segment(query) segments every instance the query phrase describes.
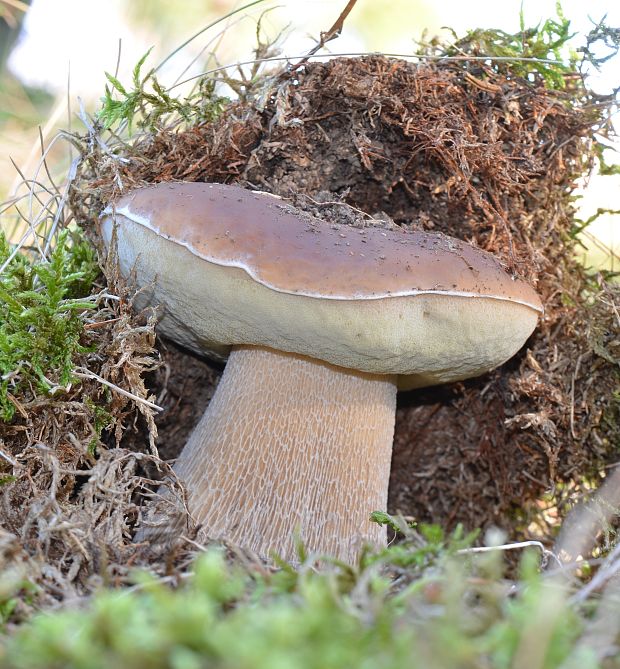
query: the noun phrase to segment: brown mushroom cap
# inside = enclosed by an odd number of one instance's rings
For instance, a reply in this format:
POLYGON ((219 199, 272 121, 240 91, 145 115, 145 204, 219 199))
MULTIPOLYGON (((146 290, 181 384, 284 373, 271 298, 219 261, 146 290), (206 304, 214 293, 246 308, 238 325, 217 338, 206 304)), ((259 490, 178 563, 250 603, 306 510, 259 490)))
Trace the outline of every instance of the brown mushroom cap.
MULTIPOLYGON (((441 234, 330 225, 301 212, 270 195, 222 184, 166 183, 139 189, 120 199, 113 209, 118 225, 119 257, 123 273, 135 268, 139 287, 152 285, 151 301, 166 306, 160 327, 166 335, 197 352, 214 351, 223 355, 232 345, 259 345, 307 356, 359 371, 400 375, 402 386, 415 387, 477 376, 509 359, 523 344, 536 325, 542 306, 536 292, 526 283, 509 275, 495 257, 466 243, 441 234)), ((101 226, 105 240, 111 239, 113 213, 107 209, 101 226)))

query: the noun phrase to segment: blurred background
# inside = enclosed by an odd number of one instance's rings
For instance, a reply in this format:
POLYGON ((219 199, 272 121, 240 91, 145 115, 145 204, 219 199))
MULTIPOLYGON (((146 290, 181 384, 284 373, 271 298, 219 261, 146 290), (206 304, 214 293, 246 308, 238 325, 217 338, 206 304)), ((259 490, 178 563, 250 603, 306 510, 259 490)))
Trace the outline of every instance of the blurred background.
MULTIPOLYGON (((159 0, 0 0, 0 202, 9 198, 22 180, 17 168, 28 177, 35 173, 40 159, 42 143, 47 148, 60 127, 81 131, 80 107, 92 114, 98 109, 106 81, 104 72, 118 73, 119 81, 129 83, 133 66, 152 47, 144 71, 160 63, 192 35, 245 3, 231 0, 185 0, 182 4, 159 0)), ((415 52, 414 41, 424 33, 450 35, 443 27, 448 26, 461 35, 469 28, 499 28, 512 33, 519 31, 519 13, 522 8, 527 28, 556 15, 555 0, 503 0, 494 2, 475 0, 359 0, 345 23, 344 33, 325 50, 337 53, 376 51, 405 54, 415 52)), ((259 19, 263 41, 276 41, 282 56, 301 56, 314 45, 321 31, 328 29, 346 4, 346 0, 276 0, 256 4, 209 29, 163 64, 158 77, 166 86, 197 74, 215 64, 207 55, 217 50, 217 65, 252 59, 259 19)), ((620 217, 609 214, 601 217, 585 232, 583 258, 588 265, 620 270, 620 217)), ((564 0, 561 5, 575 32, 586 34, 605 16, 607 25, 620 28, 620 2, 616 0, 564 0)), ((620 176, 606 177, 595 176, 582 185, 581 217, 587 219, 599 208, 620 210, 620 176)), ((600 73, 593 72, 590 85, 601 94, 620 86, 620 57, 609 61, 600 73)), ((68 147, 62 142, 51 148, 48 162, 62 173, 68 163, 68 147)), ((620 163, 620 158, 612 153, 606 157, 609 163, 620 163)))

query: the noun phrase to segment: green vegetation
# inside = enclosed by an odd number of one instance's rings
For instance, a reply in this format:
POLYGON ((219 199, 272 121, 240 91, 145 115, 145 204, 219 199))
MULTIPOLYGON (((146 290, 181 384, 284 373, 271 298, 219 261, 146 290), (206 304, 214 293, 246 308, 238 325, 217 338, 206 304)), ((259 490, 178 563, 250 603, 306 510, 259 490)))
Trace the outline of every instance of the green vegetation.
POLYGON ((526 28, 523 9, 520 13, 520 30, 513 34, 497 29, 476 29, 468 31, 464 37, 460 38, 454 33, 455 41, 454 54, 462 52, 508 58, 515 58, 510 63, 511 74, 527 78, 535 72, 539 74, 549 88, 563 88, 565 84, 565 75, 575 71, 579 60, 577 52, 569 46, 569 42, 575 35, 570 29, 570 22, 563 14, 560 3, 556 3, 557 19, 549 18, 542 23, 530 28, 526 28), (556 63, 546 63, 545 60, 554 60, 556 63), (536 60, 524 61, 518 60, 523 58, 536 60))
POLYGON ((594 26, 588 35, 580 36, 571 30, 570 21, 564 14, 560 2, 556 2, 556 18, 549 18, 535 26, 526 27, 525 16, 522 8, 519 16, 520 30, 512 34, 499 29, 472 29, 461 37, 452 31, 453 43, 447 45, 437 38, 423 44, 424 49, 450 56, 463 56, 467 54, 498 58, 491 65, 493 69, 528 79, 540 77, 548 89, 565 89, 568 80, 573 87, 576 101, 586 92, 583 79, 573 76, 589 63, 597 69, 620 51, 620 30, 607 26, 603 20, 594 26), (604 56, 597 55, 601 47, 606 51, 604 56), (576 37, 581 37, 582 45, 578 47, 576 37))
MULTIPOLYGON (((59 236, 55 247, 47 261, 31 259, 21 253, 15 254, 0 277, 0 419, 10 421, 16 410, 16 398, 33 390, 37 393, 49 394, 72 381, 73 356, 84 349, 79 342, 84 328, 80 313, 95 306, 93 301, 86 299, 98 270, 92 247, 77 233, 71 234, 65 230, 59 236)), ((0 266, 11 256, 11 248, 4 236, 0 234, 0 266)))
MULTIPOLYGON (((603 666, 596 660, 610 649, 591 648, 579 641, 587 627, 586 616, 567 604, 562 586, 539 575, 536 555, 527 552, 522 562, 521 579, 516 585, 504 579, 500 552, 458 556, 446 548, 424 569, 401 570, 391 560, 391 549, 372 559, 368 554, 358 569, 342 566, 317 571, 306 565, 272 572, 254 567, 231 566, 220 551, 212 548, 195 562, 193 574, 174 589, 148 575, 138 574, 130 591, 102 591, 85 605, 50 614, 39 614, 0 647, 0 665, 9 669, 198 669, 202 667, 246 669, 323 669, 456 668, 560 667, 569 658, 583 669, 603 666)), ((420 563, 415 554, 425 549, 408 544, 412 564, 420 563)))
MULTIPOLYGON (((108 129, 125 124, 128 133, 130 134, 134 121, 142 129, 153 131, 164 123, 172 123, 179 120, 189 125, 212 120, 218 116, 230 100, 215 94, 216 78, 200 77, 192 91, 184 100, 176 97, 160 83, 156 76, 159 69, 176 53, 207 30, 240 13, 256 5, 261 4, 265 0, 254 0, 233 10, 202 28, 171 53, 164 61, 143 75, 142 68, 152 49, 148 50, 134 67, 132 75, 132 90, 128 90, 114 75, 106 72, 106 77, 110 85, 106 86, 101 108, 98 113, 97 118, 104 128, 108 129)), ((260 31, 260 20, 257 27, 257 38, 260 31)), ((259 48, 262 46, 258 38, 259 48)))
POLYGON ((225 98, 215 95, 215 82, 205 79, 201 80, 195 92, 183 100, 173 97, 159 82, 152 68, 145 76, 141 74, 142 67, 150 53, 150 49, 137 63, 133 71, 132 90, 128 90, 115 76, 105 73, 110 86, 106 86, 101 109, 97 117, 106 129, 126 122, 128 132, 131 133, 132 126, 137 117, 139 127, 148 129, 152 131, 162 123, 163 117, 175 116, 190 124, 211 120, 217 116, 229 101, 225 98))

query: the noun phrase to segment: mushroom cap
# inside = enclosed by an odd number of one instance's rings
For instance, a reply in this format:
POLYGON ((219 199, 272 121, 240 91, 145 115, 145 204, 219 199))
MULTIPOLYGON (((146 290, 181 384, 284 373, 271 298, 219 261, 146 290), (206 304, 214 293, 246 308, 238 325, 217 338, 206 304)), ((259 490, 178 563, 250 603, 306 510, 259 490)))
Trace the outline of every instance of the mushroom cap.
POLYGON ((330 225, 296 209, 276 197, 230 185, 199 183, 163 183, 135 190, 104 211, 102 218, 102 238, 109 245, 116 220, 119 263, 125 277, 133 271, 139 288, 138 305, 164 305, 160 329, 168 337, 198 353, 225 355, 232 345, 259 345, 307 356, 363 372, 398 375, 401 387, 432 385, 479 375, 501 364, 517 352, 535 327, 543 306, 532 286, 510 275, 493 255, 439 233, 330 225))

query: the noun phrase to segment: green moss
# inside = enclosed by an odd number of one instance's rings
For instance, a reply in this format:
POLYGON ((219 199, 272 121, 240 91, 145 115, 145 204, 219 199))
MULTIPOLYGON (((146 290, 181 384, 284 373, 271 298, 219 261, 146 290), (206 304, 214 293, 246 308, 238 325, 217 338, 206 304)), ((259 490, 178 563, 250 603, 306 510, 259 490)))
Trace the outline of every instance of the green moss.
POLYGON ((427 48, 438 48, 448 56, 457 56, 465 54, 480 55, 499 58, 489 66, 500 71, 509 71, 512 76, 520 76, 527 79, 540 78, 549 89, 560 89, 565 87, 565 76, 575 71, 577 65, 583 58, 569 45, 576 34, 570 30, 570 22, 564 15, 560 3, 556 3, 556 18, 551 17, 535 26, 526 27, 523 8, 520 13, 520 30, 512 34, 499 29, 475 29, 467 31, 463 37, 452 31, 453 43, 448 45, 442 44, 438 37, 422 45, 427 48))
POLYGON ((153 131, 162 124, 164 118, 174 117, 182 119, 186 123, 190 124, 214 120, 230 100, 215 94, 215 81, 206 79, 201 80, 195 92, 183 100, 174 97, 157 79, 155 69, 149 70, 145 76, 140 72, 150 53, 150 48, 133 68, 132 88, 126 87, 114 76, 106 72, 107 83, 105 91, 98 119, 106 129, 126 123, 129 134, 135 121, 140 128, 146 128, 153 131))
MULTIPOLYGON (((293 579, 228 565, 222 552, 213 549, 196 561, 193 576, 175 590, 150 577, 140 574, 132 592, 102 591, 81 610, 72 609, 33 618, 0 648, 0 664, 8 669, 140 669, 191 669, 204 667, 246 669, 357 669, 489 667, 535 666, 550 669, 560 666, 577 651, 584 667, 597 667, 594 650, 578 643, 586 624, 576 608, 567 604, 564 590, 539 575, 535 557, 527 554, 515 597, 507 597, 499 553, 489 553, 475 559, 439 556, 429 573, 402 588, 375 564, 353 570, 344 567, 330 571, 292 570, 293 579)), ((383 555, 381 566, 390 567, 389 552, 383 555)))
MULTIPOLYGON (((39 259, 33 260, 22 254, 15 255, 0 277, 0 418, 5 421, 11 420, 17 408, 11 397, 18 398, 25 392, 48 394, 74 380, 72 374, 74 355, 85 350, 79 341, 84 328, 80 313, 94 308, 94 303, 84 298, 90 293, 92 283, 98 271, 93 251, 80 234, 64 231, 59 236, 55 247, 47 261, 39 259)), ((4 236, 0 235, 0 265, 11 256, 11 248, 4 236)))

